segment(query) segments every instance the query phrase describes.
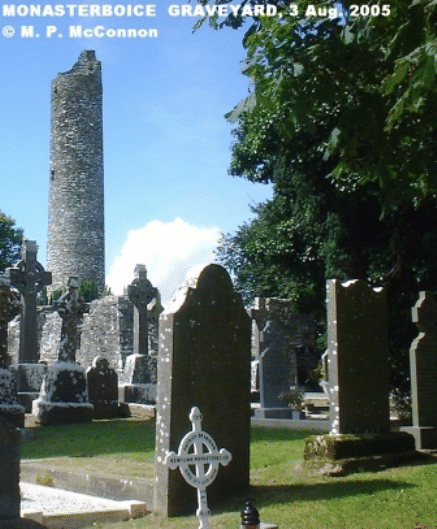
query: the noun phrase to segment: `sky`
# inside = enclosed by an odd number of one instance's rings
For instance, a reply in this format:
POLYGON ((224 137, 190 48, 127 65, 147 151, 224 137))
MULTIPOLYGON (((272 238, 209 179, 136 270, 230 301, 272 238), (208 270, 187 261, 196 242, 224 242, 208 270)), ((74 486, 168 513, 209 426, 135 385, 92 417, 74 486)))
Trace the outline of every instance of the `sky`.
MULTIPOLYGON (((94 50, 102 64, 105 195, 106 282, 114 294, 121 294, 132 278, 136 263, 146 264, 149 279, 160 290, 164 306, 168 304, 189 269, 196 264, 212 262, 220 233, 232 233, 253 216, 250 207, 271 197, 271 187, 232 177, 227 173, 231 157, 232 127, 223 116, 248 94, 248 80, 240 73, 245 53, 241 43, 244 29, 236 31, 227 28, 217 31, 205 25, 193 34, 192 28, 198 16, 172 16, 168 10, 170 5, 183 6, 166 1, 156 4, 155 16, 79 17, 79 7, 70 14, 68 6, 96 6, 102 14, 102 6, 154 5, 97 1, 93 4, 82 2, 75 4, 36 4, 44 6, 63 6, 64 16, 25 16, 29 4, 2 4, 0 42, 1 84, 0 165, 1 185, 0 210, 13 218, 17 227, 23 228, 25 237, 37 241, 39 261, 46 267, 49 179, 50 101, 50 84, 57 74, 71 69, 83 49, 94 50), (125 28, 157 30, 157 37, 118 38, 105 31, 125 28), (100 37, 70 37, 69 27, 79 25, 86 29, 97 28, 100 37), (30 34, 33 25, 34 37, 22 36, 22 26, 30 34)), ((197 5, 193 0, 185 6, 197 5)))

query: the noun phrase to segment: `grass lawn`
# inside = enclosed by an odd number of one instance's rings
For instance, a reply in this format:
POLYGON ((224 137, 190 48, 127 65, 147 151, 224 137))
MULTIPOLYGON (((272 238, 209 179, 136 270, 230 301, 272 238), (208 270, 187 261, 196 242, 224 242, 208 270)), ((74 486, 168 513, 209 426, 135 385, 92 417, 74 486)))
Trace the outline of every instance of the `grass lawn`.
MULTIPOLYGON (((378 472, 365 472, 343 477, 308 476, 301 466, 305 433, 279 430, 253 429, 251 449, 251 492, 214 507, 211 522, 213 529, 238 529, 241 521, 239 514, 246 499, 252 499, 261 514, 261 520, 275 523, 282 529, 437 529, 437 459, 378 472)), ((56 458, 68 465, 98 469, 111 468, 113 473, 148 476, 154 456, 154 424, 122 419, 79 425, 37 427, 37 440, 22 445, 22 459, 56 458)), ((197 529, 198 523, 195 516, 167 519, 157 516, 149 516, 144 518, 115 524, 93 525, 94 528, 117 529, 189 528, 197 529)))

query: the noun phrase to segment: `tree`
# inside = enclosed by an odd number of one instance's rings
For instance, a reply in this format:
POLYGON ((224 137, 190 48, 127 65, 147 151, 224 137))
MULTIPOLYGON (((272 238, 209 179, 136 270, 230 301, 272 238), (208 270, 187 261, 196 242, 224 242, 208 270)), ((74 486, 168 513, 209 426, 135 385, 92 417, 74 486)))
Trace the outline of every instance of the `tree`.
MULTIPOLYGON (((437 257, 435 227, 437 219, 436 115, 437 111, 436 58, 437 2, 425 0, 362 3, 356 17, 350 2, 343 2, 340 17, 311 16, 310 5, 317 10, 334 9, 339 2, 301 0, 298 4, 286 5, 277 1, 278 16, 255 18, 244 40, 247 52, 244 73, 250 81, 250 94, 227 115, 228 119, 236 123, 230 173, 257 183, 273 183, 274 199, 256 207, 255 219, 241 227, 236 234, 223 236, 218 251, 220 259, 234 275, 236 283, 248 299, 254 295, 280 295, 294 300, 298 309, 310 308, 322 317, 324 313, 325 281, 331 278, 345 279, 362 278, 374 286, 386 286, 390 310, 389 323, 393 387, 404 392, 408 376, 408 348, 416 331, 411 322, 410 310, 420 290, 437 288, 437 257)), ((241 26, 242 19, 228 17, 225 21, 209 20, 214 25, 241 26)), ((214 0, 211 4, 227 4, 229 0, 214 0)), ((256 5, 248 0, 244 5, 256 5)))
POLYGON ((21 246, 23 238, 23 230, 15 227, 15 221, 10 217, 0 211, 0 272, 3 272, 6 268, 11 266, 20 259, 21 253, 21 246))

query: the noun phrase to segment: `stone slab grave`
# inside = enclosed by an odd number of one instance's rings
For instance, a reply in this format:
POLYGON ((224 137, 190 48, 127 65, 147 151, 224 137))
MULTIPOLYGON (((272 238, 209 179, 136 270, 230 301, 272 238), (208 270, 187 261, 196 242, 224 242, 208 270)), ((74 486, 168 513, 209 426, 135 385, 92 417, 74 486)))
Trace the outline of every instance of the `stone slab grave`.
POLYGON ((330 436, 307 437, 304 458, 308 467, 315 466, 325 466, 327 473, 340 474, 355 468, 376 465, 393 464, 414 455, 414 439, 404 432, 390 432, 389 403, 389 378, 387 320, 385 290, 374 289, 361 280, 350 281, 342 284, 339 280, 329 280, 327 284, 328 350, 328 376, 327 387, 330 409, 330 436))
POLYGON ((122 381, 119 390, 120 402, 133 402, 141 404, 154 404, 156 401, 157 357, 149 355, 149 335, 148 316, 149 306, 152 311, 151 303, 155 308, 160 304, 158 291, 147 278, 147 271, 145 265, 137 264, 134 271, 136 277, 128 287, 128 296, 134 307, 134 329, 133 354, 126 358, 122 381))
POLYGON ((183 285, 166 311, 161 314, 159 325, 160 343, 158 362, 155 511, 168 516, 176 516, 195 512, 197 505, 196 493, 185 481, 179 471, 170 469, 164 463, 167 452, 176 451, 187 430, 187 416, 193 406, 198 406, 204 415, 203 427, 219 446, 225 447, 232 455, 232 459, 226 467, 221 468, 218 477, 208 488, 208 497, 211 504, 236 495, 241 495, 249 486, 250 396, 250 357, 251 323, 239 294, 234 291, 230 277, 224 268, 215 264, 194 268, 187 276, 183 285))
POLYGON ((85 371, 83 367, 76 363, 75 355, 80 343, 79 321, 88 309, 88 305, 79 297, 79 282, 77 277, 71 277, 68 283, 68 291, 59 298, 54 304, 59 315, 62 319, 61 338, 59 353, 57 362, 49 366, 44 378, 39 397, 33 402, 32 413, 38 422, 45 425, 78 422, 87 422, 92 420, 93 406, 89 403, 85 371))
POLYGON ((413 320, 420 332, 411 345, 410 352, 411 385, 412 407, 412 427, 403 427, 402 430, 414 435, 416 449, 437 449, 437 316, 437 301, 435 295, 431 292, 422 291, 412 311, 413 320))

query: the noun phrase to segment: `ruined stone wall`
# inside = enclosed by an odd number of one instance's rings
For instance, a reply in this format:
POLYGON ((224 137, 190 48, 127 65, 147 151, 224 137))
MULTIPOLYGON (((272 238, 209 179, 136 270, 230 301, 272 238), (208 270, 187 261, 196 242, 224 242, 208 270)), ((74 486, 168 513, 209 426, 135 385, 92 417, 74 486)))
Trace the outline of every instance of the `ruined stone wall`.
MULTIPOLYGON (((93 359, 97 356, 101 356, 107 359, 111 367, 117 371, 120 376, 124 367, 127 356, 133 353, 133 305, 126 296, 108 296, 90 303, 90 312, 84 315, 80 329, 81 333, 80 348, 76 355, 76 360, 86 368, 91 367, 93 359)), ((56 361, 58 356, 62 321, 58 314, 50 307, 39 307, 38 312, 38 333, 40 360, 45 361, 50 364, 56 361)), ((18 359, 20 317, 16 317, 9 325, 8 338, 8 353, 12 358, 12 363, 17 363, 18 359)), ((149 354, 156 355, 158 344, 158 323, 156 317, 149 315, 149 354)))
POLYGON ((100 292, 104 289, 105 278, 104 261, 104 193, 102 96, 101 63, 95 59, 95 51, 85 51, 80 54, 78 62, 68 71, 60 74, 52 81, 51 102, 51 145, 47 269, 53 273, 52 285, 48 289, 49 293, 66 285, 70 276, 77 276, 80 281, 87 279, 95 282, 100 292))

